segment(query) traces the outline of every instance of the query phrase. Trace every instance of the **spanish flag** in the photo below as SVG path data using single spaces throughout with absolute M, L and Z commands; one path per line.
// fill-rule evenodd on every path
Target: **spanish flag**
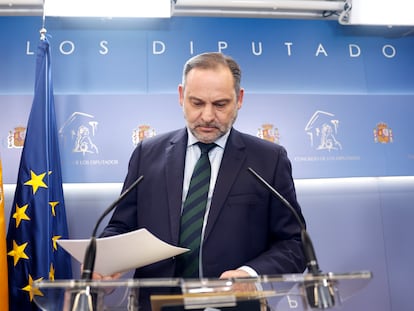
M 0 310 L 8 310 L 8 299 L 9 301 L 8 292 L 8 279 L 6 247 L 6 228 L 4 208 L 4 194 L 3 190 L 2 167 L 1 158 L 0 160 Z

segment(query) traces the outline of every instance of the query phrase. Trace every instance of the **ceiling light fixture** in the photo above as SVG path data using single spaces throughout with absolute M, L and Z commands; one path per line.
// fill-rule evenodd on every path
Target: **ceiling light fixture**
M 172 6 L 171 0 L 150 0 L 146 1 L 140 0 L 119 0 L 113 1 L 91 0 L 45 0 L 44 7 L 44 15 L 47 16 L 72 17 L 130 17 L 159 18 L 171 18 Z

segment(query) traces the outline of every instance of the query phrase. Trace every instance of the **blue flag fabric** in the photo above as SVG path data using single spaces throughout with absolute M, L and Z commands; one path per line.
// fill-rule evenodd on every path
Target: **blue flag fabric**
M 57 126 L 56 125 L 50 58 L 50 49 L 48 39 L 43 39 L 38 43 L 34 98 L 27 126 L 24 146 L 22 152 L 17 183 L 12 207 L 7 235 L 7 250 L 9 281 L 10 310 L 17 311 L 40 310 L 34 302 L 35 297 L 44 295 L 41 291 L 32 286 L 34 281 L 39 280 L 70 279 L 72 275 L 70 256 L 57 245 L 56 240 L 68 238 L 68 233 L 63 191 Z

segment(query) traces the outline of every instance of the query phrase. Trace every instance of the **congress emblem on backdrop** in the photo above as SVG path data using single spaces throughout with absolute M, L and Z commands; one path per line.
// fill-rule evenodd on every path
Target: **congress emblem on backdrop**
M 278 128 L 274 128 L 274 124 L 270 124 L 266 123 L 268 124 L 263 124 L 261 128 L 258 129 L 257 136 L 258 137 L 263 139 L 274 143 L 279 144 L 280 140 L 279 130 Z
M 64 123 L 60 130 L 59 129 L 59 134 L 64 137 L 65 146 L 69 143 L 72 153 L 80 153 L 84 156 L 86 153 L 91 154 L 98 154 L 99 152 L 97 145 L 93 141 L 97 131 L 98 122 L 93 118 L 95 116 L 80 112 L 74 112 Z
M 309 136 L 310 142 L 311 147 L 317 150 L 341 150 L 343 145 L 337 140 L 336 136 L 338 132 L 339 120 L 333 117 L 336 116 L 332 113 L 318 110 L 312 116 L 309 120 L 305 127 L 305 133 Z
M 9 149 L 14 148 L 23 148 L 26 132 L 26 127 L 18 126 L 19 127 L 15 127 L 13 130 L 9 131 L 8 140 L 8 147 Z
M 156 136 L 156 131 L 148 125 L 140 125 L 135 129 L 133 130 L 132 137 L 132 141 L 134 146 L 135 146 L 140 142 L 146 138 L 150 138 L 151 137 Z
M 377 124 L 376 129 L 375 127 L 373 131 L 375 144 L 376 143 L 380 143 L 385 144 L 394 142 L 393 141 L 393 136 L 392 129 L 388 127 L 387 123 L 381 122 Z

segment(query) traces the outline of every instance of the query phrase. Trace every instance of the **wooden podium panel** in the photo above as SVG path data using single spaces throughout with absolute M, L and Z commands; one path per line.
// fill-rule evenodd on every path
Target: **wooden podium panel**
M 242 292 L 216 293 L 185 294 L 165 295 L 152 295 L 150 299 L 152 311 L 175 311 L 186 310 L 201 311 L 206 309 L 232 311 L 262 311 L 267 310 L 266 302 L 265 298 L 274 294 L 272 291 L 255 291 L 253 292 Z

